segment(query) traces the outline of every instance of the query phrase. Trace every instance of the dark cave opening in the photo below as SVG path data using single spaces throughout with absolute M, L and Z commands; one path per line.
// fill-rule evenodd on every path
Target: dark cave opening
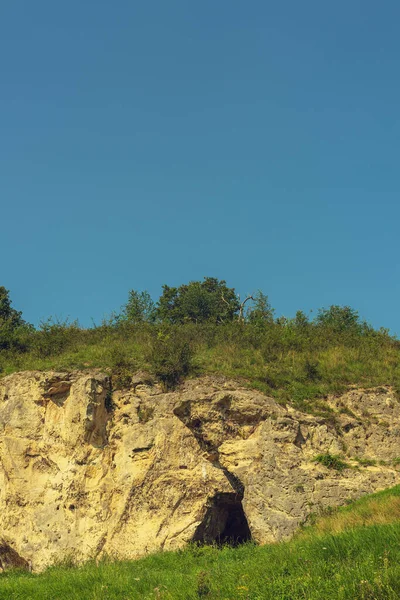
M 8 543 L 1 539 L 0 540 L 0 572 L 10 569 L 15 568 L 30 570 L 29 563 L 16 552 Z
M 236 546 L 251 540 L 251 534 L 243 508 L 240 496 L 234 493 L 220 493 L 215 496 L 208 507 L 202 523 L 198 526 L 193 538 L 193 542 L 210 545 L 215 544 L 221 546 L 227 544 L 232 546 Z

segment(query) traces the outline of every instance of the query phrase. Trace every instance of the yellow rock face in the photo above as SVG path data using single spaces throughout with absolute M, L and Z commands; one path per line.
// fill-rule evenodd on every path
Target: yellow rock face
M 130 390 L 112 392 L 109 377 L 98 371 L 80 373 L 26 372 L 12 375 L 0 380 L 0 570 L 20 561 L 36 570 L 69 557 L 79 561 L 106 555 L 119 558 L 132 558 L 161 549 L 176 549 L 193 540 L 203 542 L 252 539 L 262 543 L 288 538 L 308 515 L 322 507 L 338 505 L 365 493 L 393 485 L 400 481 L 399 472 L 388 464 L 399 455 L 400 409 L 394 394 L 387 388 L 374 391 L 355 390 L 339 398 L 328 399 L 336 418 L 330 422 L 282 407 L 272 399 L 244 388 L 235 382 L 209 377 L 189 381 L 178 391 L 167 394 L 138 375 Z M 313 462 L 314 455 L 328 452 L 334 454 L 348 452 L 347 462 L 356 457 L 387 461 L 388 465 L 373 466 L 333 471 Z

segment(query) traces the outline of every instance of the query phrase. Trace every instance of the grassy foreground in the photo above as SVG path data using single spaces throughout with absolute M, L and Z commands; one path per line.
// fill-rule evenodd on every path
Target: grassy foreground
M 290 542 L 260 547 L 250 544 L 235 548 L 192 547 L 182 551 L 157 554 L 138 561 L 90 563 L 78 568 L 63 566 L 54 567 L 39 575 L 13 572 L 0 575 L 0 600 L 127 600 L 174 599 L 262 600 L 389 599 L 398 599 L 400 595 L 400 524 L 397 520 L 400 514 L 400 485 L 390 490 L 367 497 L 347 507 L 334 511 L 329 515 L 319 518 L 315 524 L 306 527 Z

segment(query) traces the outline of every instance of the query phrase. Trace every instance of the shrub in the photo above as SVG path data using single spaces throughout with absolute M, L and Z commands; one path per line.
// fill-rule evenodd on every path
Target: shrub
M 60 354 L 76 342 L 81 335 L 81 330 L 77 321 L 71 322 L 67 319 L 63 321 L 51 317 L 46 320 L 41 322 L 38 329 L 32 338 L 31 345 L 33 351 L 41 357 L 54 356 Z
M 342 460 L 339 456 L 333 455 L 327 453 L 318 455 L 314 458 L 314 462 L 317 462 L 330 469 L 335 469 L 333 470 L 341 471 L 350 466 Z
M 319 365 L 318 361 L 315 361 L 307 359 L 304 366 L 305 376 L 307 380 L 312 381 L 316 381 L 320 379 L 319 366 Z
M 315 323 L 320 326 L 331 328 L 337 332 L 343 332 L 347 331 L 360 332 L 363 325 L 360 321 L 358 312 L 350 307 L 348 306 L 331 305 L 328 309 L 323 308 L 319 309 Z
M 173 330 L 168 333 L 159 331 L 157 336 L 153 340 L 149 358 L 151 369 L 154 374 L 162 383 L 165 390 L 173 389 L 183 378 L 189 374 L 192 368 L 193 352 L 190 342 L 182 334 L 180 330 Z
M 247 320 L 254 325 L 262 326 L 273 323 L 274 319 L 274 312 L 275 312 L 270 303 L 267 295 L 265 295 L 260 289 L 253 298 L 252 296 L 253 304 L 247 312 Z
M 153 322 L 155 319 L 155 304 L 150 295 L 146 290 L 141 292 L 134 290 L 130 290 L 127 304 L 123 308 L 122 314 L 117 317 L 117 322 L 119 321 L 133 323 Z
M 112 379 L 113 389 L 122 389 L 127 388 L 130 386 L 132 379 L 132 373 L 136 365 L 132 359 L 130 358 L 127 350 L 122 343 L 118 345 L 112 345 L 108 351 L 108 363 L 112 371 Z

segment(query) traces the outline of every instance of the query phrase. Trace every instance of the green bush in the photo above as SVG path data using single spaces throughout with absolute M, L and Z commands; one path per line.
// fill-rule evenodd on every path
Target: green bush
M 304 366 L 305 375 L 306 379 L 313 382 L 321 379 L 321 378 L 319 370 L 319 365 L 318 361 L 314 361 L 309 359 L 307 359 Z
M 155 304 L 150 295 L 147 291 L 142 291 L 130 290 L 127 304 L 123 307 L 122 314 L 116 317 L 117 322 L 139 323 L 148 322 L 153 322 L 156 317 L 156 309 Z
M 190 373 L 193 367 L 193 352 L 190 342 L 185 337 L 179 329 L 174 329 L 169 332 L 159 331 L 153 340 L 149 356 L 148 357 L 152 371 L 157 378 L 161 381 L 165 390 L 173 389 L 185 377 Z
M 30 346 L 33 351 L 41 357 L 55 356 L 60 354 L 77 342 L 81 336 L 81 330 L 77 321 L 71 322 L 67 319 L 63 321 L 51 317 L 46 320 L 41 322 L 38 329 L 32 338 Z
M 345 462 L 338 456 L 327 453 L 318 455 L 314 458 L 314 462 L 317 462 L 330 469 L 335 469 L 333 470 L 341 471 L 350 466 Z

